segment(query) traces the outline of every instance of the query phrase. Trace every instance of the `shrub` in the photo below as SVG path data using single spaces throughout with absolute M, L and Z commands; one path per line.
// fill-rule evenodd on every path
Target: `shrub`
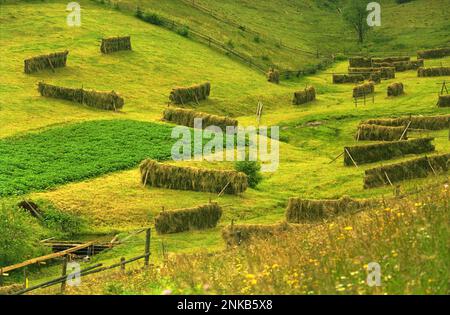
M 259 162 L 253 161 L 237 161 L 235 164 L 235 170 L 246 174 L 248 178 L 248 183 L 251 188 L 256 188 L 256 187 L 262 179 L 262 176 L 260 172 L 261 168 L 261 166 Z
M 151 24 L 160 26 L 164 24 L 162 17 L 155 13 L 151 13 L 147 14 L 142 14 L 144 15 L 140 18 L 146 22 Z
M 177 30 L 177 32 L 178 34 L 184 37 L 188 37 L 189 35 L 189 30 L 187 26 L 183 26 L 181 27 Z
M 60 233 L 64 235 L 72 235 L 80 233 L 85 227 L 85 221 L 80 217 L 70 214 L 64 212 L 51 206 L 44 211 L 43 216 L 43 222 L 44 226 L 55 232 Z

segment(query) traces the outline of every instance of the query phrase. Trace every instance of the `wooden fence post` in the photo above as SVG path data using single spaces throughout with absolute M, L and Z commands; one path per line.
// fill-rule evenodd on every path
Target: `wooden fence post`
M 124 272 L 125 272 L 125 265 L 126 265 L 125 261 L 126 261 L 125 257 L 121 257 L 120 261 L 121 271 Z
M 62 268 L 62 277 L 66 277 L 67 271 L 67 263 L 68 259 L 67 256 L 65 256 L 63 257 Z M 64 294 L 66 287 L 66 285 L 67 279 L 63 279 L 65 280 L 61 282 L 61 294 Z
M 145 258 L 144 263 L 145 267 L 148 267 L 149 263 L 150 251 L 151 231 L 151 230 L 149 227 L 146 231 L 146 235 L 145 252 Z

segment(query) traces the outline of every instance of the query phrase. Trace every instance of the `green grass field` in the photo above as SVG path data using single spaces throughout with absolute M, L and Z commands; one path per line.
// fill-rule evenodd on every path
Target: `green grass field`
M 133 16 L 136 3 L 128 0 L 119 2 L 119 10 L 109 3 L 102 4 L 95 1 L 79 1 L 82 8 L 82 27 L 72 29 L 66 25 L 66 1 L 19 1 L 0 5 L 0 35 L 2 39 L 0 72 L 0 203 L 8 207 L 26 198 L 50 204 L 68 214 L 82 217 L 87 223 L 86 235 L 72 236 L 91 239 L 101 234 L 127 236 L 132 230 L 153 225 L 154 217 L 164 208 L 168 210 L 194 206 L 214 200 L 224 208 L 224 214 L 216 229 L 153 236 L 152 262 L 162 264 L 162 241 L 167 254 L 177 262 L 176 254 L 222 251 L 225 247 L 220 230 L 231 222 L 265 224 L 283 221 L 288 198 L 293 196 L 319 199 L 338 198 L 344 195 L 361 198 L 393 197 L 393 187 L 363 189 L 364 170 L 377 166 L 412 159 L 413 155 L 392 160 L 346 168 L 341 158 L 330 163 L 347 146 L 356 144 L 355 135 L 359 122 L 367 118 L 450 114 L 450 109 L 435 107 L 441 84 L 446 77 L 418 78 L 416 71 L 398 72 L 395 80 L 384 80 L 376 86 L 375 101 L 355 107 L 352 97 L 352 84 L 333 85 L 331 72 L 347 72 L 348 61 L 337 61 L 327 69 L 308 76 L 283 81 L 278 85 L 269 83 L 262 74 L 240 62 L 189 38 L 140 20 Z M 184 106 L 204 112 L 235 117 L 243 127 L 256 125 L 255 111 L 259 100 L 265 105 L 260 125 L 280 126 L 280 165 L 276 172 L 263 174 L 263 181 L 255 188 L 236 196 L 142 187 L 137 164 L 146 157 L 168 161 L 173 141 L 170 137 L 172 126 L 161 121 L 171 88 L 210 81 L 212 89 L 208 100 Z M 305 1 L 301 3 L 285 0 L 261 2 L 252 0 L 198 1 L 201 5 L 262 34 L 259 42 L 249 33 L 231 26 L 179 0 L 161 1 L 145 0 L 138 3 L 144 10 L 153 11 L 227 42 L 231 41 L 237 50 L 270 66 L 272 62 L 288 69 L 318 63 L 317 58 L 276 47 L 277 40 L 309 50 L 338 54 L 358 51 L 352 32 L 345 27 L 333 1 Z M 415 60 L 414 50 L 447 45 L 450 31 L 443 0 L 417 0 L 403 5 L 381 0 L 383 7 L 383 26 L 372 31 L 362 50 L 383 54 L 409 53 Z M 58 85 L 117 92 L 126 100 L 121 112 L 106 112 L 66 101 L 41 97 L 36 89 L 39 80 Z M 69 49 L 68 67 L 42 71 L 31 75 L 23 74 L 23 60 L 31 56 Z M 144 237 L 139 235 L 110 251 L 94 257 L 93 262 L 115 263 L 123 256 L 128 258 L 142 254 Z M 148 283 L 153 276 L 137 272 L 130 285 L 114 290 L 114 282 L 110 293 L 159 293 L 167 283 Z M 101 37 L 131 35 L 133 51 L 101 55 L 99 48 Z M 400 191 L 405 194 L 415 192 L 418 187 L 448 181 L 448 174 L 437 177 L 400 182 Z M 436 153 L 449 153 L 448 130 L 410 133 L 410 137 L 435 136 Z M 293 93 L 313 84 L 317 91 L 317 100 L 304 106 L 292 106 Z M 35 284 L 60 274 L 60 266 L 39 267 L 30 271 L 30 281 Z M 171 164 L 232 170 L 233 162 L 184 161 Z M 170 269 L 164 278 L 173 290 L 180 293 L 203 292 L 171 279 L 180 275 Z M 396 81 L 404 83 L 406 94 L 396 98 L 386 97 L 387 85 Z M 402 285 L 389 287 L 383 293 L 427 292 L 425 284 L 408 292 L 407 280 Z M 414 233 L 431 223 L 428 212 L 421 212 L 420 224 L 414 225 L 413 217 L 407 233 Z M 438 244 L 424 251 L 428 256 L 441 249 L 444 232 L 448 225 L 442 224 Z M 338 293 L 337 287 L 328 283 L 322 288 L 314 283 L 314 293 Z M 87 287 L 77 293 L 107 293 L 104 284 Z M 346 216 L 342 228 L 354 221 L 363 231 L 365 222 L 357 216 Z M 450 57 L 425 61 L 425 66 L 450 65 Z M 236 283 L 231 292 L 217 284 L 215 293 L 238 293 L 245 287 Z M 355 238 L 355 250 L 348 252 L 349 258 L 364 252 L 364 245 Z M 271 292 L 279 287 L 261 286 L 247 293 Z M 227 271 L 234 268 L 231 256 L 240 255 L 233 252 L 225 255 Z M 383 248 L 380 252 L 391 251 L 389 242 L 381 240 L 373 246 Z M 318 232 L 323 233 L 323 228 L 341 219 L 334 218 L 318 224 Z M 309 293 L 305 291 L 279 288 L 279 293 Z M 430 285 L 431 293 L 442 293 L 446 288 Z M 439 204 L 444 219 L 448 212 L 448 205 Z M 327 258 L 337 257 L 337 251 L 329 251 Z M 199 264 L 208 264 L 208 259 L 199 258 Z M 280 252 L 288 252 L 291 248 L 280 246 Z M 431 266 L 440 266 L 443 256 L 439 254 L 439 261 Z M 11 281 L 20 279 L 20 274 L 11 276 Z M 328 240 L 325 234 L 320 234 L 319 240 Z M 293 272 L 286 263 L 286 273 Z M 324 280 L 313 277 L 310 282 Z M 270 62 L 261 58 L 268 55 Z M 214 269 L 221 265 L 213 262 Z

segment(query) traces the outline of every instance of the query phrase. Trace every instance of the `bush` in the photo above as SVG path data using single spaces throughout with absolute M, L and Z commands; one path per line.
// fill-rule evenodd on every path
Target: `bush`
M 45 253 L 45 249 L 39 242 L 40 238 L 44 235 L 44 231 L 30 215 L 23 209 L 2 205 L 0 208 L 0 267 L 6 266 L 23 261 L 32 257 L 39 256 Z
M 262 179 L 262 176 L 260 172 L 261 168 L 261 166 L 259 162 L 253 161 L 239 161 L 235 163 L 235 170 L 239 172 L 242 172 L 246 174 L 248 178 L 248 183 L 251 188 L 255 188 Z
M 63 212 L 50 206 L 44 211 L 43 216 L 43 222 L 44 226 L 53 231 L 58 232 L 65 235 L 72 235 L 80 233 L 85 227 L 85 221 L 80 217 Z
M 177 32 L 178 34 L 184 37 L 188 37 L 189 35 L 189 30 L 187 26 L 183 26 L 181 27 L 177 30 Z
M 155 13 L 151 13 L 147 14 L 144 14 L 139 18 L 151 24 L 160 26 L 164 24 L 162 17 Z

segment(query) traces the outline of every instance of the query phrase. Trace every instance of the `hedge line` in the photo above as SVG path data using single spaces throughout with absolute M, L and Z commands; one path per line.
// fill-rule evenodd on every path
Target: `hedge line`
M 167 211 L 162 211 L 155 219 L 155 229 L 160 234 L 178 233 L 183 231 L 207 229 L 216 227 L 216 226 L 222 215 L 222 209 L 216 202 L 198 206 L 197 207 Z
M 60 67 L 65 67 L 66 65 L 67 58 L 69 51 L 66 51 L 37 56 L 24 60 L 24 72 L 28 74 L 36 72 L 45 69 L 52 69 Z
M 216 126 L 220 127 L 225 132 L 227 126 L 231 126 L 238 127 L 238 121 L 234 119 L 227 117 L 218 116 L 187 109 L 173 108 L 169 108 L 164 111 L 163 116 L 164 120 L 172 122 L 177 124 L 186 126 L 194 128 L 194 118 L 202 118 L 202 127 L 205 128 L 209 126 Z
M 391 184 L 388 182 L 394 183 L 405 180 L 409 180 L 419 178 L 424 178 L 431 174 L 437 173 L 446 173 L 449 169 L 450 153 L 427 157 L 423 157 L 399 163 L 374 168 L 365 171 L 364 188 L 370 188 L 382 186 Z
M 344 164 L 348 166 L 354 166 L 352 159 L 358 164 L 371 163 L 384 160 L 388 160 L 393 158 L 410 154 L 420 154 L 434 151 L 436 147 L 432 144 L 433 138 L 421 138 L 404 141 L 397 141 L 373 144 L 348 147 L 344 147 Z M 351 157 L 347 154 L 350 153 Z
M 172 189 L 197 191 L 217 193 L 223 192 L 229 194 L 238 194 L 244 192 L 248 186 L 247 176 L 243 173 L 229 170 L 220 170 L 202 169 L 191 167 L 181 167 L 172 165 L 162 164 L 152 160 L 144 160 L 140 165 L 141 180 L 144 185 Z
M 118 110 L 124 107 L 124 99 L 114 92 L 115 91 L 109 92 L 88 91 L 81 88 L 82 89 L 77 89 L 62 87 L 52 85 L 40 82 L 38 84 L 38 91 L 42 96 L 55 98 L 67 100 L 87 105 L 88 106 L 106 110 Z

